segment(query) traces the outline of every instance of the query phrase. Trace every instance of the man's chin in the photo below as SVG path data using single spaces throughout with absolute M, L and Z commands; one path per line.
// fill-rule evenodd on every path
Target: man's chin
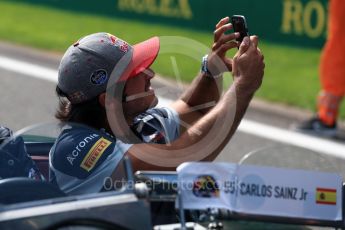
M 151 104 L 150 107 L 151 108 L 155 107 L 155 105 L 156 107 L 158 103 L 158 99 L 154 94 L 154 99 L 153 99 Z

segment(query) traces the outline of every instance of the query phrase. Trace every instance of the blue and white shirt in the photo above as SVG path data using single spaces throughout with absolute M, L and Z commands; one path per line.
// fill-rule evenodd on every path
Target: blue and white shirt
M 171 109 L 167 108 L 154 108 L 149 110 L 139 115 L 135 118 L 131 127 L 132 131 L 145 143 L 154 143 L 163 144 L 170 143 L 174 140 L 179 136 L 179 127 L 180 123 L 179 118 L 177 112 Z
M 50 181 L 56 185 L 64 192 L 72 195 L 94 193 L 102 190 L 106 178 L 110 177 L 127 151 L 133 144 L 127 144 L 103 131 L 96 130 L 86 126 L 72 126 L 66 126 L 55 142 L 50 152 L 49 162 L 50 168 Z M 179 136 L 179 118 L 177 112 L 169 108 L 153 108 L 141 114 L 135 118 L 131 128 L 142 141 L 146 143 L 158 143 L 160 144 L 169 143 L 174 140 Z

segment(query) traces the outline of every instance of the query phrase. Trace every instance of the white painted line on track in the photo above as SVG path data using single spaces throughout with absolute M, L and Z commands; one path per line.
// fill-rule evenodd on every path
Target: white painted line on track
M 26 75 L 32 77 L 49 81 L 56 83 L 58 74 L 56 70 L 25 62 L 12 59 L 7 57 L 1 56 L 0 57 L 0 68 Z
M 330 155 L 342 158 L 345 158 L 345 145 L 340 143 L 328 140 L 299 133 L 263 124 L 253 121 L 247 120 L 243 120 L 240 125 L 238 129 L 242 132 L 268 139 L 283 143 L 297 146 L 312 150 L 316 152 L 321 152 Z
M 288 130 L 286 130 L 268 125 L 253 121 L 245 119 L 243 119 L 238 127 L 238 131 L 252 135 L 286 144 L 294 145 L 300 147 L 334 156 L 342 158 L 345 158 L 345 144 L 341 144 L 336 142 L 295 132 Z M 172 100 L 167 99 L 163 98 L 159 98 L 159 102 L 158 106 L 166 106 L 172 103 Z
M 345 156 L 345 144 L 343 144 L 320 138 L 314 137 L 291 131 L 282 129 L 268 125 L 245 119 L 243 119 L 238 129 L 239 131 L 260 137 L 283 143 L 297 146 L 334 156 L 344 158 Z M 45 80 L 56 83 L 57 81 L 57 71 L 52 69 L 29 63 L 12 59 L 0 55 L 0 68 L 26 75 L 32 77 Z M 172 101 L 168 99 L 160 97 L 159 100 L 160 101 L 159 106 L 168 106 Z

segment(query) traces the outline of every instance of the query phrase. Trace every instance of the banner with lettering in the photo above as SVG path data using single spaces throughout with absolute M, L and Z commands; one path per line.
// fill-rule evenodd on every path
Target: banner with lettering
M 92 0 L 5 0 L 12 2 L 23 2 L 26 4 L 36 4 L 43 5 L 65 10 L 105 16 L 116 19 L 120 17 L 132 20 L 143 21 L 188 28 L 194 30 L 200 30 L 212 32 L 216 23 L 224 16 L 230 16 L 235 14 L 245 15 L 247 19 L 250 34 L 255 34 L 259 36 L 262 41 L 270 41 L 301 46 L 317 47 L 321 48 L 324 44 L 327 34 L 328 4 L 329 0 L 263 0 L 259 1 L 249 0 L 243 0 L 239 1 L 231 0 L 218 0 L 215 2 L 207 0 L 103 0 L 100 2 Z
M 179 184 L 179 188 L 182 193 L 183 209 L 190 209 L 224 208 L 240 213 L 260 215 L 310 219 L 321 220 L 338 221 L 342 219 L 342 178 L 338 174 L 310 171 L 246 165 L 242 165 L 227 163 L 204 163 L 198 162 L 194 163 L 184 163 L 177 168 Z

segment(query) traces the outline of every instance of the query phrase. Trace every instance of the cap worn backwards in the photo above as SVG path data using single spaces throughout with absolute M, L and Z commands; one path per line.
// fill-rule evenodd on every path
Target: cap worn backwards
M 159 40 L 157 36 L 133 46 L 111 34 L 102 32 L 89 35 L 82 38 L 68 48 L 60 63 L 58 75 L 58 87 L 66 94 L 68 99 L 74 104 L 89 100 L 106 91 L 108 81 L 111 75 L 114 70 L 121 70 L 118 80 L 123 81 L 138 74 L 152 64 L 159 52 Z M 125 56 L 127 61 L 122 61 Z

